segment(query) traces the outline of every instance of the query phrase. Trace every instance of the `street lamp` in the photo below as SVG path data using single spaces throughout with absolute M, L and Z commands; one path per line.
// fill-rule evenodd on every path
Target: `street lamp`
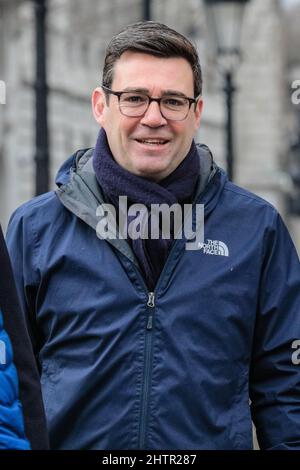
M 240 41 L 242 21 L 246 4 L 250 0 L 204 0 L 206 7 L 209 24 L 212 31 L 217 48 L 217 54 L 223 75 L 224 83 L 223 90 L 225 94 L 226 104 L 226 155 L 227 171 L 229 179 L 233 181 L 234 175 L 234 156 L 232 111 L 233 105 L 233 95 L 236 90 L 234 83 L 234 72 L 240 56 Z

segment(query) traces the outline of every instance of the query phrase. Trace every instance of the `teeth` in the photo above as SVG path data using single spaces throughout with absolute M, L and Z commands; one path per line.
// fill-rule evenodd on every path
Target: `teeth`
M 148 144 L 152 144 L 156 145 L 159 144 L 163 144 L 167 141 L 161 141 L 145 140 L 141 140 L 140 142 L 144 144 L 144 143 Z

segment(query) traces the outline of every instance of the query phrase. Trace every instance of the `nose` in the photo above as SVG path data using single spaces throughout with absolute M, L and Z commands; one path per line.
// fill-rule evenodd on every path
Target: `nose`
M 167 120 L 162 116 L 160 109 L 159 103 L 154 101 L 152 101 L 149 106 L 147 110 L 143 116 L 141 120 L 141 124 L 151 127 L 158 127 L 167 124 Z

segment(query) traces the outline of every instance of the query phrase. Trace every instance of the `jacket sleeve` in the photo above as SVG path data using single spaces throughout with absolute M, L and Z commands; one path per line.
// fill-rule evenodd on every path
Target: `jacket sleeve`
M 256 428 L 258 441 L 261 449 L 284 450 L 300 449 L 300 266 L 299 259 L 288 232 L 278 213 L 274 211 L 272 226 L 266 231 L 258 303 L 257 318 L 254 336 L 250 377 L 250 393 L 252 416 Z
M 22 410 L 21 405 L 18 399 L 18 380 L 16 370 L 12 362 L 12 351 L 10 342 L 8 336 L 3 328 L 2 315 L 0 310 L 0 449 L 21 450 L 30 450 L 29 444 L 25 436 Z
M 8 253 L 2 252 L 4 257 L 6 253 L 7 262 L 5 282 L 5 290 L 6 294 L 2 302 L 4 325 L 12 343 L 14 354 L 14 360 L 18 374 L 20 386 L 20 398 L 23 408 L 26 434 L 33 450 L 48 449 L 49 445 L 45 414 L 42 399 L 40 381 L 32 346 L 28 332 L 26 319 L 22 312 L 26 312 L 24 302 L 21 308 L 11 267 L 8 257 Z M 22 237 L 17 224 L 11 232 L 11 236 L 13 260 L 13 264 L 16 269 L 14 273 L 18 275 L 19 289 L 20 295 L 22 289 L 21 282 L 24 277 L 25 261 L 22 255 Z M 30 245 L 27 250 L 30 251 Z

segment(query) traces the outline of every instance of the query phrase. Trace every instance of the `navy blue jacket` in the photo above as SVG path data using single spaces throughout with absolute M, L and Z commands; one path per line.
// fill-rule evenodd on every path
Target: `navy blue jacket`
M 300 262 L 289 235 L 279 215 L 269 203 L 229 182 L 224 172 L 211 162 L 208 152 L 199 148 L 201 172 L 195 203 L 205 204 L 205 243 L 195 251 L 186 251 L 184 238 L 176 240 L 153 293 L 148 292 L 137 262 L 125 240 L 101 240 L 96 235 L 96 208 L 104 199 L 94 175 L 91 162 L 92 150 L 78 152 L 64 164 L 57 178 L 59 189 L 34 199 L 16 210 L 9 225 L 8 240 L 18 288 L 30 327 L 31 339 L 42 370 L 42 388 L 52 448 L 59 449 L 252 449 L 251 416 L 256 424 L 259 443 L 262 449 L 300 449 Z

